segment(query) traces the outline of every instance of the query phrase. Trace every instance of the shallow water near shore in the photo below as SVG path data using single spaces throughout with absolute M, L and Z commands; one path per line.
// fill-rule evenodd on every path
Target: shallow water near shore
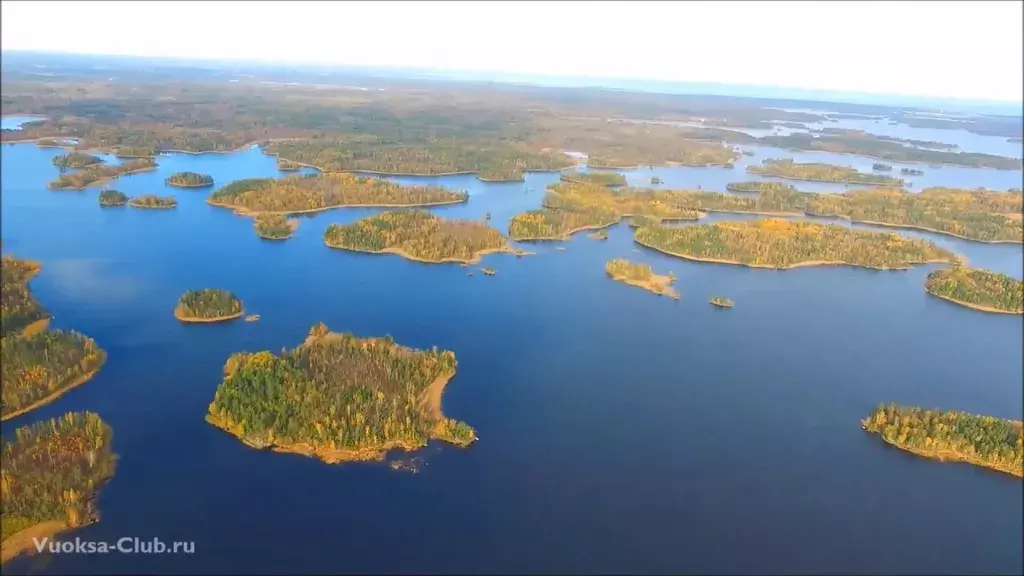
M 194 555 L 59 555 L 23 558 L 5 567 L 5 573 L 42 573 L 687 572 L 1019 573 L 1024 562 L 1020 479 L 966 465 L 937 463 L 893 449 L 858 425 L 879 401 L 929 406 L 1021 419 L 1023 402 L 1022 317 L 979 313 L 927 295 L 922 286 L 931 265 L 898 272 L 825 267 L 778 271 L 684 261 L 636 246 L 625 221 L 611 228 L 606 242 L 578 234 L 565 243 L 522 243 L 532 256 L 490 255 L 471 269 L 330 249 L 322 241 L 327 224 L 356 221 L 378 209 L 340 209 L 304 216 L 293 239 L 275 242 L 257 238 L 250 219 L 204 203 L 209 190 L 166 188 L 164 178 L 178 170 L 211 174 L 218 186 L 239 178 L 279 176 L 274 159 L 254 149 L 228 154 L 162 154 L 157 171 L 124 177 L 107 184 L 130 195 L 174 194 L 180 203 L 174 211 L 99 207 L 97 185 L 82 191 L 48 191 L 45 183 L 58 175 L 50 160 L 64 151 L 20 144 L 2 146 L 2 238 L 4 251 L 42 263 L 31 289 L 54 318 L 50 327 L 81 330 L 109 352 L 98 376 L 49 405 L 4 423 L 3 432 L 71 410 L 95 410 L 112 426 L 119 470 L 99 496 L 100 522 L 71 533 L 85 540 L 115 541 L 124 536 L 196 542 Z M 228 356 L 235 351 L 292 348 L 317 321 L 360 336 L 392 335 L 400 345 L 454 350 L 459 366 L 443 395 L 444 412 L 475 427 L 481 440 L 465 450 L 434 442 L 420 453 L 419 474 L 402 474 L 381 463 L 328 465 L 310 458 L 254 450 L 203 421 Z M 430 209 L 441 216 L 490 220 L 502 232 L 514 213 L 537 207 L 555 173 L 532 173 L 519 183 L 484 183 L 471 176 L 390 178 L 401 183 L 434 184 L 470 191 L 469 203 Z M 734 168 L 664 168 L 624 171 L 631 184 L 659 175 L 663 188 L 691 187 L 723 191 L 726 182 L 756 179 L 743 166 L 769 156 L 870 166 L 872 159 L 757 149 Z M 184 326 L 172 314 L 182 291 L 207 287 L 230 288 L 261 321 Z M 987 245 L 941 235 L 884 229 L 933 240 L 979 265 L 1022 278 L 1021 245 Z M 657 274 L 675 273 L 679 302 L 608 279 L 603 264 L 614 257 L 649 263 Z M 1005 189 L 1022 173 L 920 166 L 936 184 Z M 736 307 L 724 311 L 707 304 L 710 296 L 731 297 Z M 496 268 L 497 276 L 465 275 L 480 267 Z M 751 219 L 716 213 L 704 221 Z M 792 182 L 802 189 L 829 191 L 814 183 Z

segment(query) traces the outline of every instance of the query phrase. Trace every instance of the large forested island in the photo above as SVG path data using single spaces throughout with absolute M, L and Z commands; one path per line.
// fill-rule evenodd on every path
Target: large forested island
M 637 228 L 634 238 L 637 243 L 675 256 L 698 261 L 744 265 L 752 267 L 781 269 L 821 265 L 847 265 L 886 270 L 905 269 L 913 264 L 935 262 L 953 262 L 958 260 L 954 254 L 938 247 L 932 242 L 905 238 L 896 234 L 854 230 L 841 226 L 770 218 L 751 222 L 728 222 L 682 227 L 653 226 Z
M 49 183 L 47 188 L 54 189 L 83 189 L 88 186 L 116 178 L 120 176 L 134 173 L 155 170 L 157 165 L 153 160 L 146 158 L 140 158 L 126 161 L 117 165 L 96 164 L 88 166 L 79 171 L 62 175 L 56 180 Z
M 0 297 L 0 336 L 6 336 L 24 331 L 32 332 L 46 327 L 49 316 L 35 298 L 28 286 L 28 282 L 40 269 L 40 265 L 35 262 L 17 259 L 9 255 L 4 255 L 0 264 L 0 275 L 2 275 L 2 297 Z
M 614 259 L 607 262 L 605 268 L 607 274 L 613 279 L 648 290 L 658 295 L 665 295 L 677 300 L 680 296 L 671 286 L 675 279 L 673 275 L 656 275 L 648 264 L 634 263 L 624 259 Z
M 973 309 L 989 312 L 1013 314 L 1024 314 L 1024 282 L 1003 274 L 986 270 L 969 268 L 964 266 L 954 266 L 947 269 L 936 270 L 928 274 L 925 285 L 926 291 L 933 295 Z
M 206 421 L 234 435 L 250 446 L 313 456 L 329 463 L 380 459 L 390 449 L 414 450 L 424 446 L 431 437 L 465 447 L 477 439 L 474 430 L 469 425 L 442 415 L 441 398 L 445 385 L 455 375 L 456 361 L 454 353 L 440 350 L 422 351 L 397 345 L 390 337 L 361 339 L 349 334 L 330 333 L 324 324 L 314 325 L 303 344 L 278 356 L 270 352 L 236 353 L 226 361 L 223 379 L 209 408 Z
M 0 394 L 0 420 L 5 420 L 51 402 L 70 389 L 87 381 L 101 368 L 106 359 L 106 353 L 91 339 L 74 331 L 46 330 L 29 334 L 5 336 L 0 340 L 2 351 L 2 365 L 0 369 L 3 385 Z
M 111 189 L 107 189 L 101 191 L 98 197 L 99 204 L 102 206 L 122 206 L 128 203 L 129 197 L 122 192 Z
M 55 156 L 52 161 L 55 166 L 62 171 L 70 168 L 77 169 L 104 163 L 102 159 L 96 156 L 91 155 L 78 152 L 71 152 L 71 153 Z
M 171 209 L 177 207 L 177 200 L 172 196 L 161 196 L 153 194 L 145 194 L 130 199 L 127 204 L 130 206 L 138 208 L 161 209 Z
M 263 238 L 273 240 L 281 240 L 289 238 L 293 235 L 299 224 L 299 220 L 288 218 L 284 214 L 269 213 L 267 214 L 258 214 L 254 219 L 254 227 L 258 235 Z
M 208 175 L 191 172 L 178 172 L 165 179 L 165 183 L 171 186 L 187 188 L 194 187 L 203 187 L 212 186 L 214 182 L 213 178 Z
M 747 166 L 747 172 L 760 175 L 797 180 L 851 184 L 859 184 L 900 187 L 905 184 L 904 180 L 890 176 L 862 173 L 852 167 L 818 163 L 797 163 L 790 159 L 765 159 L 760 166 Z
M 327 229 L 324 236 L 326 244 L 331 247 L 363 252 L 397 254 L 409 259 L 424 262 L 451 262 L 476 263 L 484 254 L 516 251 L 498 231 L 482 223 L 472 220 L 452 220 L 441 218 L 422 210 L 387 212 L 365 218 L 351 224 L 343 225 L 332 224 Z
M 87 412 L 72 412 L 59 417 L 16 429 L 3 442 L 0 464 L 0 506 L 2 510 L 0 532 L 2 536 L 0 562 L 5 562 L 23 553 L 37 551 L 33 539 L 53 538 L 57 533 L 92 523 L 99 517 L 93 499 L 115 471 L 117 457 L 111 451 L 112 430 L 98 415 Z
M 594 184 L 606 186 L 626 186 L 626 181 L 625 177 L 618 173 L 612 172 L 594 172 L 582 173 L 574 171 L 561 173 L 560 179 L 566 182 L 582 184 Z
M 916 194 L 892 189 L 855 190 L 841 195 L 825 194 L 811 195 L 805 211 L 812 215 L 844 218 L 857 222 L 920 229 L 952 235 L 975 241 L 1020 243 L 1024 241 L 1021 213 L 1024 208 L 1024 196 L 1018 191 L 998 192 L 981 189 L 971 190 L 932 187 Z
M 328 173 L 304 176 L 291 176 L 279 179 L 246 179 L 233 182 L 220 188 L 212 193 L 208 201 L 212 205 L 230 208 L 241 214 L 274 213 L 282 214 L 312 212 L 341 207 L 384 207 L 429 206 L 460 203 L 469 199 L 465 192 L 454 192 L 438 187 L 422 186 L 406 187 L 384 180 L 359 176 L 347 173 Z
M 1022 422 L 953 411 L 942 411 L 888 404 L 878 406 L 873 413 L 862 421 L 862 427 L 867 431 L 878 434 L 887 442 L 901 449 L 932 459 L 965 462 L 999 471 L 1020 477 L 1024 476 L 1024 456 Z
M 623 217 L 643 215 L 659 219 L 684 220 L 696 220 L 704 216 L 699 210 L 675 204 L 665 200 L 671 196 L 670 192 L 645 189 L 619 188 L 614 189 L 598 184 L 559 183 L 548 188 L 541 210 L 534 210 L 515 215 L 509 224 L 509 234 L 515 240 L 561 240 L 580 230 L 603 228 L 619 222 Z
M 174 311 L 175 318 L 183 322 L 206 323 L 224 321 L 240 317 L 244 314 L 242 302 L 237 296 L 227 290 L 219 289 L 204 289 L 200 290 L 191 290 L 182 294 Z
M 326 172 L 351 171 L 400 175 L 433 175 L 467 173 L 476 173 L 484 179 L 494 181 L 503 180 L 520 181 L 525 170 L 555 170 L 571 166 L 573 162 L 562 154 L 533 152 L 518 147 L 502 146 L 482 146 L 467 142 L 432 140 L 419 145 L 403 145 L 384 139 L 367 137 L 359 139 L 317 139 L 270 142 L 265 150 L 284 159 L 316 167 Z

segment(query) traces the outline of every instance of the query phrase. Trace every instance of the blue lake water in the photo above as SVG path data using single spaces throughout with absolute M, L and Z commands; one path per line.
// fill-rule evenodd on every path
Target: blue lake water
M 458 265 L 420 265 L 392 255 L 357 254 L 325 248 L 321 235 L 329 223 L 352 221 L 377 211 L 342 209 L 304 217 L 295 237 L 282 243 L 259 240 L 249 220 L 203 202 L 208 190 L 169 189 L 162 180 L 182 169 L 211 174 L 219 184 L 245 177 L 278 176 L 273 159 L 255 150 L 226 154 L 160 156 L 160 170 L 124 177 L 109 185 L 130 194 L 173 193 L 180 201 L 177 210 L 100 209 L 97 191 L 48 191 L 56 150 L 25 144 L 2 146 L 2 237 L 4 251 L 43 263 L 31 286 L 58 328 L 72 328 L 93 337 L 108 351 L 109 361 L 94 379 L 51 404 L 3 424 L 4 431 L 73 410 L 95 410 L 113 426 L 119 471 L 97 499 L 102 521 L 73 533 L 83 539 L 111 541 L 123 536 L 195 541 L 195 554 L 25 557 L 5 567 L 5 573 L 291 573 L 385 572 L 1020 573 L 1024 565 L 1021 480 L 975 467 L 929 461 L 894 449 L 860 429 L 859 422 L 879 401 L 932 406 L 1020 419 L 1023 401 L 1022 318 L 980 313 L 927 296 L 922 285 L 931 265 L 897 273 L 828 267 L 775 271 L 688 262 L 636 247 L 624 222 L 603 243 L 579 234 L 566 243 L 530 244 L 534 256 L 491 255 L 482 262 L 499 273 L 469 277 Z M 315 322 L 362 336 L 392 335 L 402 345 L 453 349 L 459 372 L 444 391 L 444 412 L 476 427 L 481 441 L 465 450 L 437 443 L 424 450 L 420 474 L 399 473 L 381 464 L 326 465 L 313 459 L 252 450 L 202 420 L 230 353 L 296 346 Z M 482 183 L 471 176 L 394 179 L 403 183 L 432 183 L 470 191 L 469 203 L 434 210 L 447 217 L 483 218 L 503 230 L 512 214 L 539 206 L 544 187 L 558 175 L 534 173 L 523 183 Z M 236 292 L 261 321 L 185 327 L 171 311 L 183 290 L 219 286 Z M 606 278 L 603 263 L 618 256 L 648 263 L 660 272 L 674 271 L 682 299 L 675 302 Z M 753 179 L 737 168 L 664 168 L 626 172 L 632 183 L 660 175 L 667 187 L 722 189 L 728 181 Z M 932 234 L 903 233 L 936 241 L 967 256 L 971 263 L 1022 277 L 1021 245 L 985 245 Z M 916 181 L 1004 189 L 1020 184 L 1021 172 L 941 168 Z M 863 165 L 871 158 L 797 153 L 796 158 Z M 721 311 L 706 303 L 712 294 L 733 298 L 736 308 Z M 761 149 L 748 162 L 789 152 Z

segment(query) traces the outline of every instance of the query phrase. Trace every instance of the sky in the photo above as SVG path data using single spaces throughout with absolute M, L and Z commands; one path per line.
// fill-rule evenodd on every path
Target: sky
M 69 2 L 5 0 L 0 5 L 0 47 L 13 50 L 322 64 L 406 67 L 481 72 L 714 83 L 1010 102 L 1024 101 L 1024 1 L 907 2 L 641 2 L 539 2 L 327 2 L 201 1 L 183 2 Z

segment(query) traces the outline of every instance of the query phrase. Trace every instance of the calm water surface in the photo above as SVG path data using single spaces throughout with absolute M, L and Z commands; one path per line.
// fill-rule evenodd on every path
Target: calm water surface
M 374 210 L 337 210 L 302 218 L 296 237 L 284 242 L 261 241 L 248 220 L 204 203 L 206 190 L 164 189 L 163 178 L 182 169 L 211 174 L 219 184 L 245 177 L 278 176 L 273 159 L 255 150 L 226 154 L 160 156 L 160 170 L 121 178 L 111 186 L 130 194 L 174 193 L 181 203 L 175 211 L 98 207 L 98 186 L 82 192 L 46 190 L 56 150 L 24 145 L 2 146 L 2 234 L 4 251 L 43 262 L 32 290 L 54 316 L 53 327 L 80 330 L 108 350 L 109 360 L 97 377 L 52 404 L 4 424 L 6 431 L 71 410 L 95 410 L 112 425 L 119 471 L 97 499 L 102 521 L 73 533 L 83 539 L 111 541 L 123 536 L 195 541 L 194 556 L 54 556 L 20 559 L 4 573 L 42 573 L 671 572 L 1021 573 L 1021 481 L 971 466 L 936 463 L 895 450 L 859 429 L 859 420 L 883 400 L 1022 418 L 1022 318 L 982 314 L 927 296 L 922 287 L 930 266 L 898 272 L 816 268 L 780 271 L 691 263 L 635 247 L 625 223 L 613 228 L 606 243 L 578 235 L 566 243 L 529 245 L 535 256 L 491 255 L 483 261 L 499 274 L 468 277 L 458 265 L 423 265 L 394 256 L 357 254 L 325 248 L 321 236 L 328 223 L 356 221 Z M 256 451 L 203 422 L 230 353 L 296 346 L 316 321 L 361 336 L 391 335 L 403 345 L 452 349 L 460 365 L 444 396 L 444 412 L 476 427 L 481 441 L 465 450 L 436 443 L 421 452 L 425 463 L 415 476 L 377 464 L 326 465 L 308 458 Z M 470 203 L 435 210 L 446 217 L 484 217 L 503 230 L 513 213 L 536 207 L 555 174 L 529 174 L 526 183 L 485 184 L 472 177 L 398 178 L 403 183 L 434 183 L 471 192 Z M 260 322 L 183 326 L 171 314 L 181 291 L 220 286 L 236 291 Z M 605 278 L 603 264 L 619 256 L 675 272 L 682 300 L 671 301 Z M 934 235 L 907 233 L 936 240 L 980 265 L 1022 277 L 1020 245 L 985 245 Z M 627 172 L 631 183 L 658 174 L 668 187 L 719 189 L 743 176 L 741 163 L 735 170 L 668 168 Z M 1015 173 L 946 169 L 925 172 L 937 182 L 1005 189 Z M 706 303 L 712 294 L 733 298 L 737 307 L 720 311 Z M 750 161 L 785 151 L 760 150 Z M 873 160 L 842 156 L 859 165 Z

